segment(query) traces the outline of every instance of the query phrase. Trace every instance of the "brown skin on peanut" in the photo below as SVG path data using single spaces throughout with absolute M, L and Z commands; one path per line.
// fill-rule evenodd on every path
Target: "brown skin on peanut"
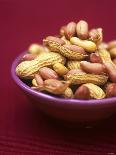
M 74 95 L 74 98 L 79 99 L 90 99 L 90 93 L 89 89 L 85 86 L 81 85 L 83 86 L 81 86 L 78 88 L 77 89 Z
M 90 61 L 94 63 L 101 63 L 101 60 L 98 54 L 96 53 L 91 53 L 90 56 Z
M 47 67 L 43 67 L 39 69 L 39 73 L 43 79 L 58 79 L 58 77 L 57 73 L 53 70 Z
M 116 83 L 112 83 L 108 85 L 106 89 L 106 96 L 109 97 L 116 97 Z
M 83 48 L 76 45 L 72 45 L 66 44 L 64 45 L 62 45 L 70 50 L 81 53 L 82 54 L 86 54 L 85 50 Z
M 21 59 L 21 61 L 27 61 L 34 60 L 37 56 L 37 54 L 29 54 L 27 53 L 24 55 L 23 56 Z
M 76 23 L 75 22 L 71 22 L 67 24 L 66 29 L 66 35 L 67 39 L 69 39 L 75 35 L 76 31 Z
M 81 20 L 77 23 L 76 28 L 77 36 L 81 39 L 87 39 L 88 37 L 88 23 L 86 21 L 82 20 Z
M 38 74 L 40 73 L 36 74 L 35 73 L 35 78 L 36 82 L 39 86 L 43 86 L 44 81 L 43 80 L 41 76 Z
M 66 43 L 61 39 L 57 37 L 52 36 L 48 36 L 47 38 L 46 36 L 46 40 L 57 42 L 58 44 L 63 45 Z
M 82 69 L 83 70 L 87 73 L 96 74 L 101 74 L 106 72 L 105 66 L 103 64 L 97 63 L 92 63 L 85 61 L 81 61 L 80 65 Z

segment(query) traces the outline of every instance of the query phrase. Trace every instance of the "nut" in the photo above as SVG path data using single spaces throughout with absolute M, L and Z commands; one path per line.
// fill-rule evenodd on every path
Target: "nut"
M 103 40 L 103 29 L 101 28 L 97 28 L 97 30 L 100 36 L 100 38 L 97 42 L 97 45 L 101 44 Z
M 109 97 L 116 97 L 116 83 L 112 83 L 108 85 L 106 89 L 106 96 Z
M 71 82 L 73 84 L 79 84 L 92 83 L 98 85 L 102 85 L 106 83 L 108 79 L 109 78 L 105 75 L 100 75 L 90 74 L 78 73 L 74 73 L 76 74 L 71 74 L 67 76 L 67 80 Z
M 90 92 L 88 88 L 85 86 L 83 85 L 78 88 L 77 89 L 74 95 L 74 98 L 79 99 L 90 99 Z
M 43 79 L 58 79 L 58 77 L 57 73 L 53 70 L 47 67 L 43 67 L 39 69 L 39 73 Z
M 90 56 L 90 61 L 94 63 L 101 63 L 102 62 L 100 57 L 98 53 L 97 52 L 95 53 L 91 53 Z
M 70 83 L 67 81 L 62 81 L 55 79 L 49 79 L 44 81 L 44 85 L 41 89 L 42 92 L 43 90 L 49 92 L 53 94 L 64 94 L 65 91 L 68 87 Z
M 51 41 L 58 43 L 60 45 L 64 45 L 65 43 L 63 40 L 57 37 L 52 36 L 48 36 L 48 38 L 47 36 L 45 40 L 42 40 L 46 43 L 45 41 L 47 40 L 53 42 Z
M 93 29 L 89 31 L 89 39 L 92 41 L 97 43 L 97 42 L 101 40 L 101 35 L 100 35 L 98 30 L 97 29 Z
M 64 79 L 67 80 L 67 76 L 75 74 L 79 74 L 79 73 L 83 74 L 87 74 L 85 72 L 80 69 L 71 69 L 65 76 L 64 74 Z
M 108 49 L 115 48 L 116 46 L 116 40 L 112 40 L 114 41 L 110 41 L 108 44 Z
M 37 54 L 30 54 L 27 53 L 26 55 L 25 53 L 21 59 L 21 61 L 29 61 L 35 59 L 37 56 Z
M 104 42 L 102 42 L 98 45 L 98 49 L 108 49 L 108 44 Z
M 116 58 L 112 60 L 115 65 L 116 65 Z
M 34 74 L 36 74 L 40 68 L 47 66 L 49 66 L 53 65 L 57 62 L 63 63 L 64 65 L 65 61 L 65 58 L 59 54 L 57 53 L 51 52 L 47 52 L 49 53 L 44 53 L 38 56 L 37 57 L 36 59 L 29 61 L 25 61 L 20 63 L 16 68 L 16 73 L 19 77 L 29 79 L 34 77 Z
M 84 85 L 85 86 L 89 89 L 91 98 L 97 99 L 101 99 L 105 98 L 106 95 L 105 94 L 103 90 L 98 86 L 92 83 L 87 83 L 82 85 Z
M 85 61 L 81 61 L 80 65 L 82 69 L 83 70 L 87 73 L 96 74 L 102 74 L 106 72 L 106 69 L 104 65 L 99 63 L 93 63 Z
M 67 63 L 67 68 L 71 70 L 72 69 L 80 69 L 80 62 L 82 61 L 73 60 L 69 60 Z
M 38 85 L 35 79 L 35 77 L 32 81 L 32 85 L 35 87 L 39 86 Z
M 110 79 L 112 82 L 116 82 L 116 66 L 112 61 L 110 55 L 110 54 L 106 49 L 102 49 L 98 51 L 99 53 L 100 59 L 101 57 L 102 62 L 105 66 L 110 78 Z
M 37 44 L 33 43 L 35 44 L 31 44 L 28 49 L 29 53 L 32 54 L 40 54 L 44 52 L 49 52 L 49 51 L 46 46 L 45 48 L 43 45 Z
M 88 55 L 85 55 L 79 52 L 71 50 L 68 48 L 64 46 L 62 46 L 56 42 L 54 41 L 44 40 L 45 43 L 46 41 L 47 46 L 54 51 L 58 52 L 59 53 L 69 59 L 79 60 L 83 59 Z M 68 47 L 70 46 L 72 45 L 68 45 Z
M 65 25 L 61 27 L 60 30 L 60 34 L 61 36 L 65 36 L 66 34 L 66 27 L 68 26 Z
M 53 68 L 55 71 L 57 73 L 61 76 L 66 74 L 69 70 L 62 64 L 61 63 L 57 63 L 53 65 Z
M 35 78 L 36 82 L 39 87 L 40 87 L 41 85 L 42 87 L 44 82 L 42 78 L 39 74 L 35 74 Z
M 76 23 L 75 22 L 71 22 L 67 24 L 66 31 L 66 35 L 67 39 L 69 39 L 75 35 L 76 31 Z
M 111 56 L 111 58 L 116 58 L 116 47 L 111 49 L 110 48 L 109 52 Z
M 104 64 L 109 75 L 111 81 L 115 83 L 116 81 L 116 65 L 114 63 L 114 65 L 111 63 L 106 62 L 105 64 L 104 62 Z
M 65 36 L 62 36 L 61 39 L 66 43 L 64 44 L 69 44 L 70 45 L 71 44 L 69 40 L 67 40 Z
M 72 89 L 69 87 L 68 86 L 64 92 L 63 97 L 66 98 L 73 98 L 74 96 Z
M 76 45 L 73 45 L 65 44 L 64 47 L 72 51 L 86 55 L 86 53 L 84 49 L 83 48 Z
M 96 50 L 97 48 L 95 43 L 91 41 L 87 40 L 82 40 L 76 37 L 72 37 L 70 40 L 71 43 L 78 46 L 82 47 L 82 48 L 86 50 L 84 51 L 91 52 L 92 52 Z
M 88 37 L 88 23 L 86 21 L 82 20 L 80 20 L 77 24 L 76 28 L 77 36 L 81 39 L 87 39 Z

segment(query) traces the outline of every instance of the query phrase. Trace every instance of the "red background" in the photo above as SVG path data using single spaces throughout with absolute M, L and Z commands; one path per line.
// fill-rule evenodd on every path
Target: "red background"
M 113 153 L 116 154 L 116 116 L 115 116 L 96 127 L 91 129 L 71 129 L 65 128 L 61 125 L 51 121 L 41 114 L 30 102 L 18 87 L 14 83 L 11 78 L 10 71 L 11 64 L 14 59 L 17 55 L 28 47 L 30 43 L 37 42 L 41 43 L 42 38 L 48 35 L 58 34 L 60 26 L 67 23 L 72 20 L 77 21 L 81 19 L 87 20 L 90 26 L 90 28 L 95 27 L 101 27 L 105 30 L 104 35 L 105 42 L 116 38 L 116 9 L 115 11 L 116 1 L 114 0 L 57 0 L 59 1 L 51 0 L 18 0 L 0 0 L 0 68 L 0 137 L 0 154 L 10 155 L 13 154 L 51 154 L 60 154 L 95 155 L 105 155 L 109 153 Z

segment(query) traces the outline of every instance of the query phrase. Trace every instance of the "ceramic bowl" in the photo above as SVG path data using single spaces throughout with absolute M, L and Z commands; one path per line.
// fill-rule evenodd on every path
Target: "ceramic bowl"
M 95 121 L 107 118 L 116 112 L 116 97 L 109 98 L 97 100 L 93 99 L 91 100 L 87 100 L 69 99 L 65 99 L 52 96 L 42 93 L 32 89 L 22 81 L 21 80 L 16 74 L 15 71 L 16 67 L 19 62 L 21 57 L 24 53 L 23 53 L 17 57 L 14 61 L 12 65 L 11 71 L 12 77 L 16 84 L 33 100 L 33 104 L 35 104 L 40 110 L 49 115 L 60 120 L 63 120 L 73 122 L 86 122 Z

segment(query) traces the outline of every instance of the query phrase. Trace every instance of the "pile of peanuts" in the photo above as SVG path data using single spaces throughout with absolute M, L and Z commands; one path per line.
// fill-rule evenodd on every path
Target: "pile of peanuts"
M 31 88 L 37 91 L 64 98 L 85 99 L 101 99 L 111 97 L 116 97 L 116 40 L 107 43 L 103 41 L 103 35 L 102 28 L 96 28 L 89 30 L 87 21 L 81 20 L 77 23 L 71 22 L 64 26 L 60 27 L 60 34 L 57 36 L 49 36 L 43 39 L 43 45 L 35 43 L 30 45 L 26 54 L 24 54 L 16 68 L 16 73 L 21 79 L 30 80 L 31 82 Z

